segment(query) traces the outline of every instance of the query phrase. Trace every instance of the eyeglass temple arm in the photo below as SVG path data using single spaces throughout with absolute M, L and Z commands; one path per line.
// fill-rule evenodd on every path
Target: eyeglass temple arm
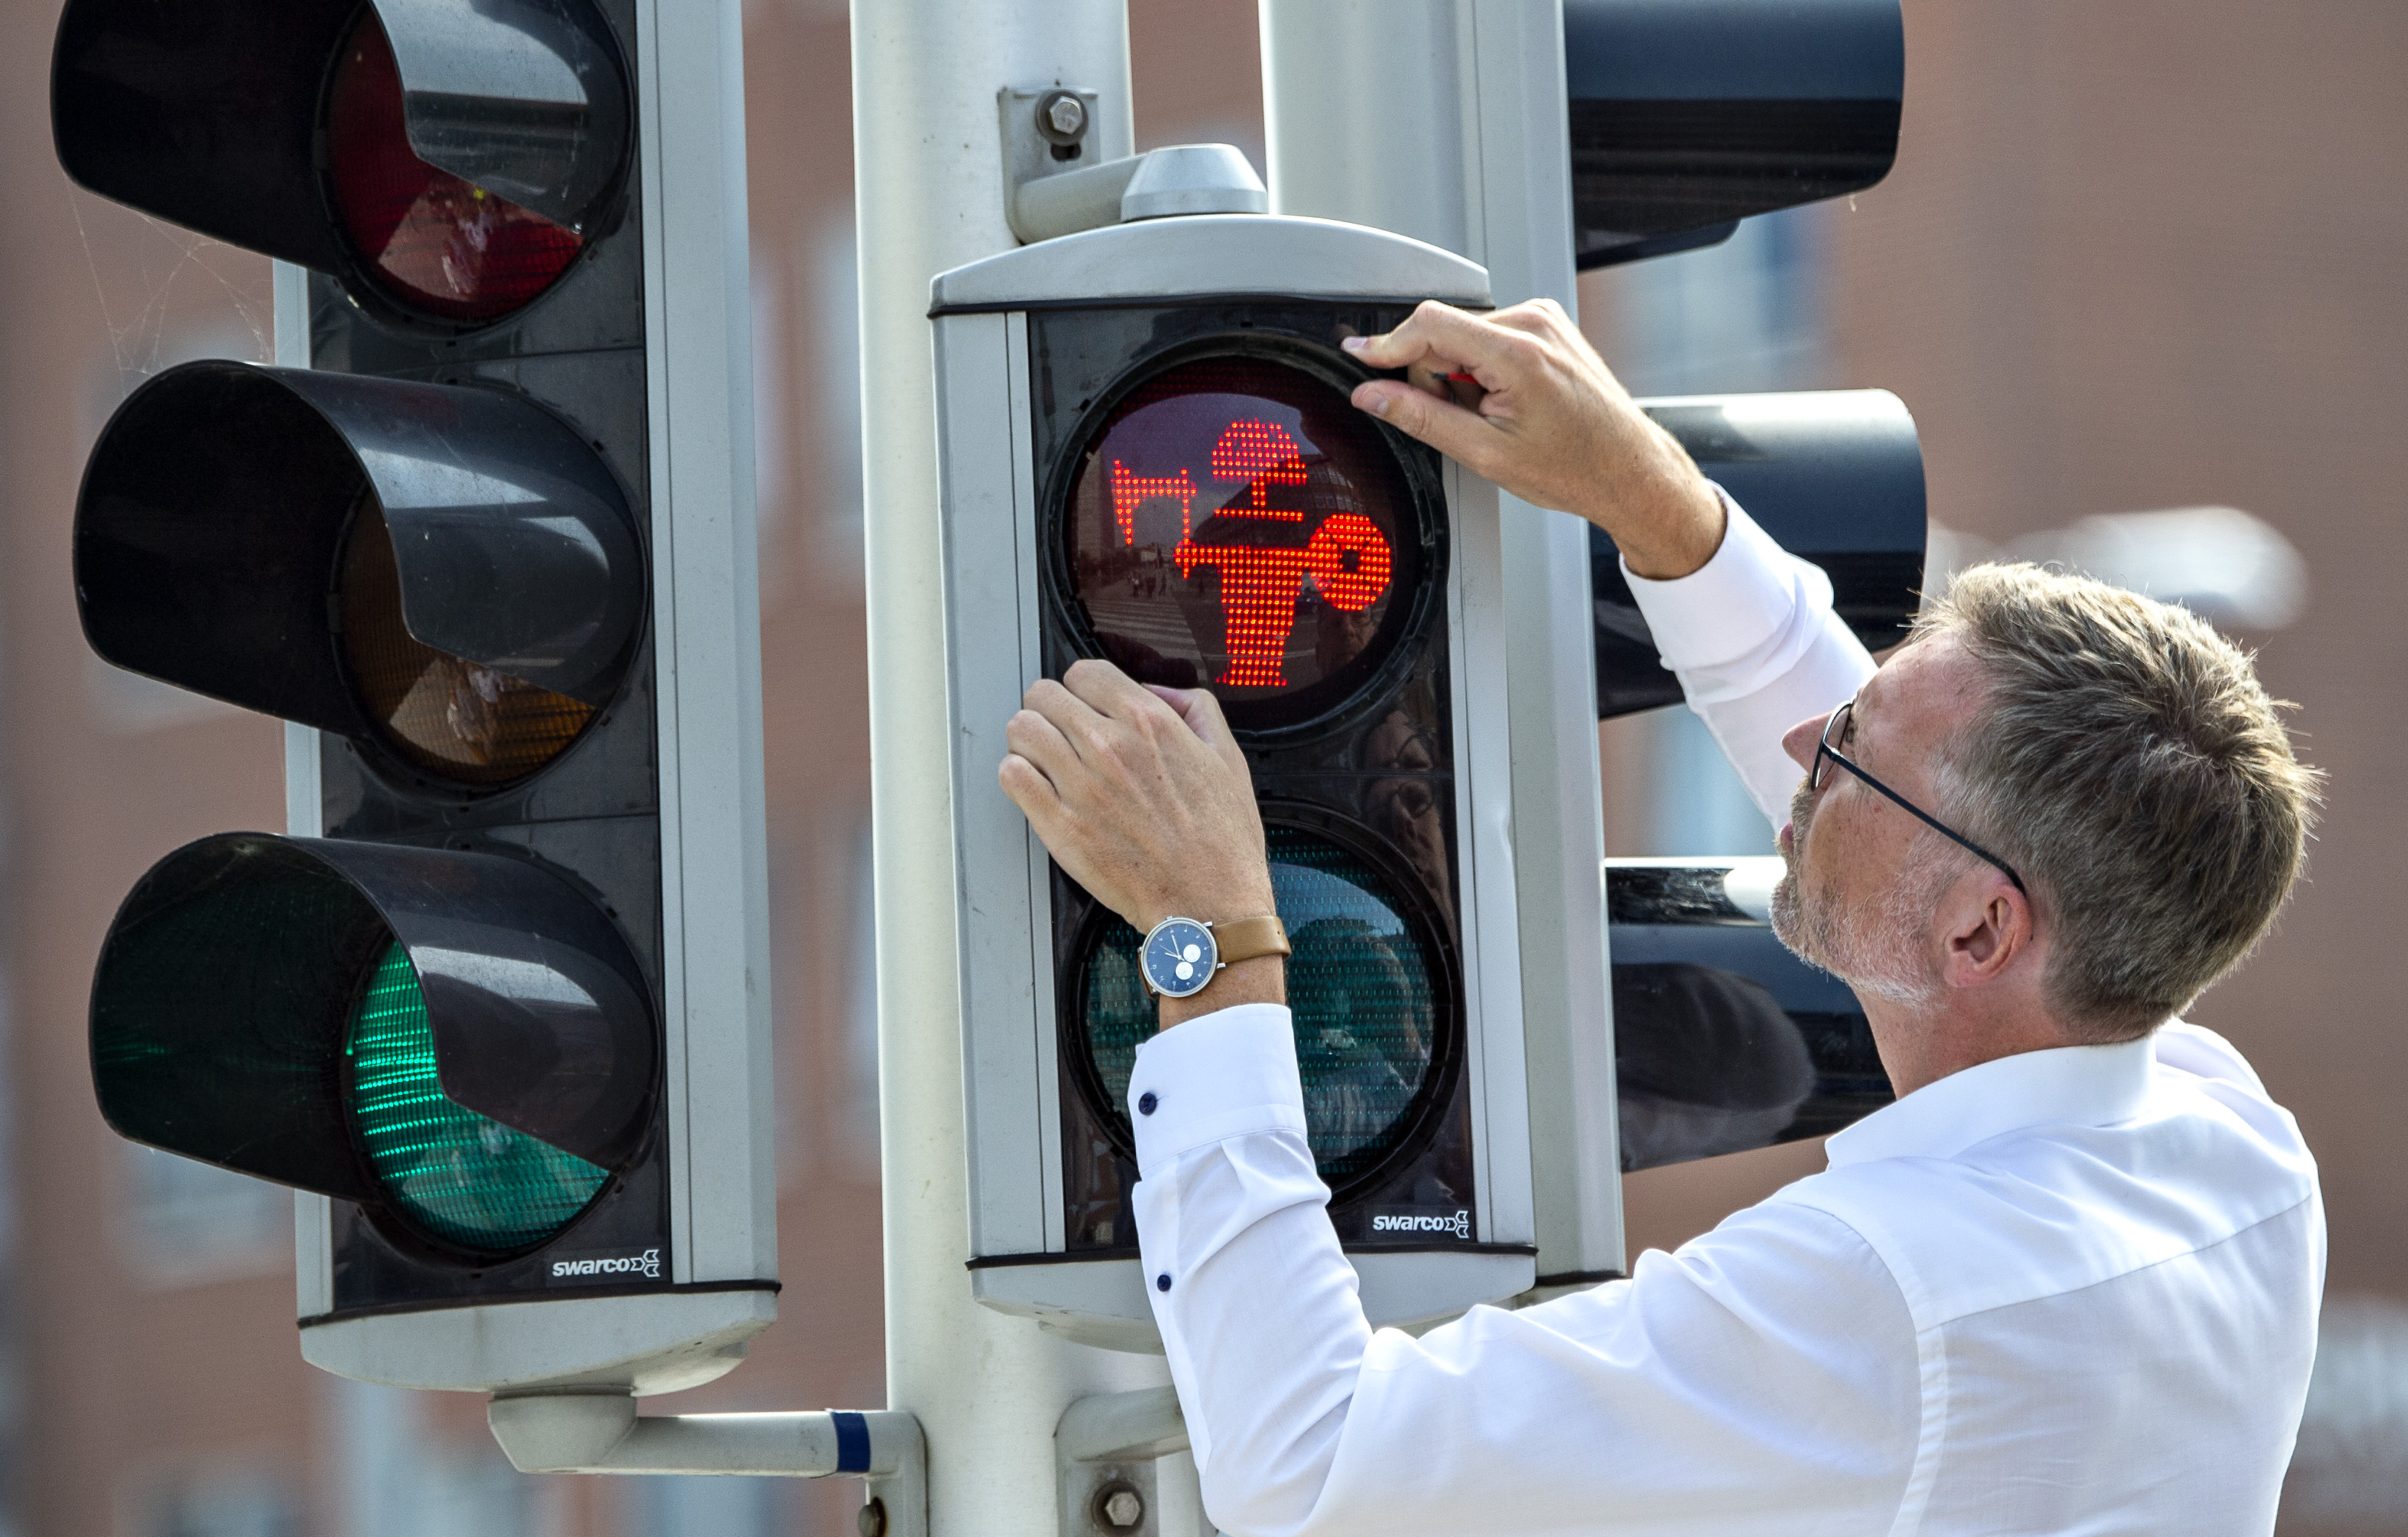
M 1820 749 L 1848 770 L 1851 774 L 1938 833 L 2006 875 L 2017 890 L 2028 897 L 2029 892 L 2018 875 L 2006 861 L 1971 842 L 1865 772 L 1843 755 L 1825 745 Z

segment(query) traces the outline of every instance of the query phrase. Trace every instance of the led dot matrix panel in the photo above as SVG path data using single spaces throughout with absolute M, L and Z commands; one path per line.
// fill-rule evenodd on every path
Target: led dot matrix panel
M 1479 1223 L 1463 1066 L 1454 747 L 1444 597 L 1449 550 L 1440 467 L 1434 455 L 1352 407 L 1347 394 L 1366 375 L 1337 348 L 1341 337 L 1392 328 L 1409 306 L 1204 302 L 1172 308 L 1055 310 L 1027 318 L 1045 674 L 1057 676 L 1079 657 L 1105 657 L 1144 682 L 1212 690 L 1245 746 L 1268 825 L 1275 891 L 1296 949 L 1289 978 L 1312 1141 L 1342 1239 L 1358 1246 L 1420 1246 Z M 1132 1248 L 1133 1146 L 1123 1098 L 1137 1046 L 1154 1030 L 1154 1006 L 1135 977 L 1137 934 L 1055 869 L 1052 880 L 1066 1242 L 1072 1252 Z

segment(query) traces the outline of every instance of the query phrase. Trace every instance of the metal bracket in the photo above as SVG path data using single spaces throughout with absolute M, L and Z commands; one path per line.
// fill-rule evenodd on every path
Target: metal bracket
M 1098 164 L 1085 156 L 1099 93 L 1058 87 L 1005 88 L 997 95 L 1005 210 L 1013 232 L 1025 245 L 1127 221 L 1189 214 L 1268 212 L 1268 192 L 1242 152 L 1226 144 L 1172 146 Z
M 1182 1488 L 1162 1474 L 1158 1459 L 1190 1449 L 1188 1432 L 1174 1388 L 1167 1387 L 1082 1398 L 1067 1407 L 1054 1433 L 1060 1537 L 1214 1537 L 1191 1477 Z
M 515 1468 L 523 1473 L 676 1474 L 810 1477 L 855 1476 L 866 1479 L 861 1537 L 926 1537 L 928 1530 L 925 1440 L 916 1417 L 907 1410 L 839 1411 L 640 1416 L 631 1394 L 605 1392 L 495 1396 L 488 1405 L 489 1429 Z

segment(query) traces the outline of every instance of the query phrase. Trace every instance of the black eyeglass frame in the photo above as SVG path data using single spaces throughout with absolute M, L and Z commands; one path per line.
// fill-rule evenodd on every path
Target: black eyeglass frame
M 1824 761 L 1827 758 L 1953 842 L 2004 873 L 2018 891 L 2029 897 L 2028 888 L 2010 864 L 1950 828 L 1865 771 L 1831 746 L 1835 734 L 1843 735 L 1845 722 L 1852 719 L 1856 700 L 1852 698 L 1833 712 L 1821 735 L 1808 782 L 1809 792 L 1819 792 L 1826 780 Z

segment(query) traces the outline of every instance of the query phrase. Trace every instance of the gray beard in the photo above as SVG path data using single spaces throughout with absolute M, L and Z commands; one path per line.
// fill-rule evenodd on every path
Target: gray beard
M 1927 855 L 1921 835 L 1910 850 L 1907 877 L 1882 894 L 1878 903 L 1843 907 L 1825 896 L 1811 901 L 1804 895 L 1798 860 L 1814 814 L 1814 799 L 1802 781 L 1792 804 L 1792 843 L 1784 855 L 1785 873 L 1770 896 L 1770 919 L 1774 935 L 1799 958 L 1838 977 L 1861 996 L 1870 994 L 1904 1006 L 1926 1005 L 1935 1001 L 1941 986 L 1936 967 L 1922 946 L 1938 897 L 1953 875 L 1953 861 Z

